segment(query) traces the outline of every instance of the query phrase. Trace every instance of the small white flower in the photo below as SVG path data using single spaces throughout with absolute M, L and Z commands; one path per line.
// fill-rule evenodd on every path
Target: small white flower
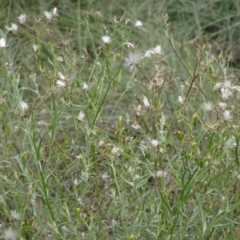
M 232 88 L 232 85 L 231 80 L 226 80 L 222 83 L 222 87 L 230 89 Z
M 69 80 L 69 79 L 60 72 L 58 72 L 58 77 L 61 79 L 57 80 L 56 84 L 60 87 L 66 87 Z
M 142 110 L 142 106 L 140 105 L 139 104 L 135 110 L 136 110 L 136 117 L 140 117 L 141 115 Z
M 139 63 L 143 58 L 142 54 L 140 52 L 136 51 L 132 52 L 129 52 L 127 59 L 126 57 L 125 60 L 126 65 L 135 65 Z
M 129 55 L 126 57 L 124 62 L 124 66 L 129 68 L 131 72 L 132 71 L 133 71 L 137 64 L 143 59 L 143 55 L 140 52 L 136 51 L 131 51 L 127 54 Z
M 88 90 L 88 85 L 85 83 L 84 82 L 82 88 L 84 91 Z
M 10 32 L 14 32 L 15 33 L 18 29 L 18 25 L 14 23 L 11 23 L 11 27 L 9 27 L 5 26 L 6 29 Z
M 101 175 L 102 180 L 107 181 L 109 177 L 108 173 L 106 172 Z
M 151 140 L 150 141 L 150 142 L 153 147 L 156 147 L 161 143 L 157 140 L 153 139 Z
M 150 104 L 146 96 L 143 96 L 143 102 L 145 106 L 145 107 L 149 108 L 150 106 Z
M 58 87 L 66 87 L 66 83 L 60 80 L 56 80 L 58 81 L 56 83 Z
M 148 50 L 148 52 L 147 50 L 144 56 L 144 57 L 149 58 L 153 55 L 152 52 L 152 50 Z
M 149 58 L 154 55 L 158 55 L 162 54 L 162 49 L 160 45 L 158 45 L 154 48 L 146 51 L 146 52 L 144 56 L 144 57 Z
M 167 172 L 160 170 L 155 172 L 155 177 L 158 178 L 163 178 L 167 177 Z
M 44 13 L 46 20 L 50 22 L 52 19 L 53 18 L 59 15 L 57 13 L 57 8 L 56 7 L 54 8 L 49 12 L 48 11 L 44 11 Z
M 11 62 L 7 62 L 4 64 L 7 68 L 8 66 L 8 69 L 12 70 L 13 67 L 13 63 Z
M 12 210 L 11 213 L 12 218 L 13 218 L 17 220 L 19 220 L 21 218 L 21 214 L 15 210 Z
M 65 61 L 64 60 L 63 57 L 59 56 L 58 55 L 57 60 L 60 64 L 61 63 Z
M 180 96 L 178 96 L 178 101 L 181 105 L 182 104 L 184 103 L 184 99 Z
M 230 89 L 228 88 L 221 88 L 220 90 L 222 99 L 225 100 L 229 99 L 232 95 L 232 93 Z
M 214 105 L 210 102 L 206 102 L 202 104 L 202 107 L 205 112 L 210 112 L 214 109 Z
M 26 21 L 26 14 L 22 14 L 17 18 L 19 19 L 19 23 L 22 24 L 24 24 Z
M 4 48 L 7 47 L 6 42 L 7 41 L 3 38 L 1 38 L 0 41 L 0 48 Z
M 153 53 L 156 55 L 160 55 L 162 53 L 162 49 L 160 45 L 158 45 L 153 49 Z
M 136 123 L 135 123 L 131 125 L 132 128 L 136 130 L 141 129 L 140 125 L 139 125 Z
M 218 104 L 221 109 L 225 110 L 227 107 L 227 103 L 221 102 Z
M 4 230 L 3 235 L 4 240 L 16 240 L 17 238 L 17 231 L 12 229 L 13 228 L 9 228 Z
M 214 90 L 218 90 L 222 87 L 222 83 L 216 83 L 215 87 L 214 85 Z
M 39 47 L 37 47 L 39 46 L 34 44 L 32 47 L 33 52 L 36 53 Z
M 78 178 L 76 177 L 75 176 L 73 183 L 74 186 L 78 186 L 79 184 Z
M 118 156 L 120 156 L 123 152 L 123 150 L 119 147 L 114 146 L 111 151 L 112 154 Z
M 60 72 L 58 72 L 58 77 L 62 80 L 66 80 L 66 77 Z
M 75 157 L 79 160 L 82 160 L 83 158 L 82 154 L 80 154 Z
M 28 109 L 28 104 L 26 102 L 22 101 L 20 101 L 19 105 L 21 110 L 24 112 L 25 111 Z
M 55 6 L 52 11 L 52 16 L 54 17 L 58 15 L 57 12 L 57 8 Z
M 98 147 L 104 147 L 105 143 L 105 141 L 104 140 L 100 140 L 98 144 Z
M 44 14 L 47 21 L 51 21 L 53 17 L 53 13 L 52 12 L 44 11 Z
M 137 20 L 134 25 L 134 27 L 142 27 L 143 25 L 141 21 L 139 20 Z
M 78 121 L 82 122 L 84 120 L 85 116 L 85 115 L 81 110 L 78 115 Z
M 102 36 L 101 38 L 104 44 L 109 45 L 111 41 L 111 37 L 109 36 Z
M 223 113 L 223 117 L 225 121 L 229 121 L 228 122 L 232 120 L 232 116 L 230 111 L 229 110 L 225 110 Z

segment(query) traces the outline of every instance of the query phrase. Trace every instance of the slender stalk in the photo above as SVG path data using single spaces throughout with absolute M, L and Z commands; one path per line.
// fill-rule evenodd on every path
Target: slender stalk
M 195 63 L 195 66 L 194 71 L 191 83 L 187 93 L 185 99 L 187 99 L 189 95 L 192 88 L 193 84 L 198 76 L 197 69 L 200 58 L 198 56 Z
M 169 36 L 167 36 L 168 42 L 169 40 L 170 45 L 172 48 L 174 52 L 174 54 L 175 54 L 182 65 L 191 78 L 194 77 L 192 75 L 185 64 L 182 60 L 177 51 L 175 48 L 175 47 L 172 41 Z
M 51 217 L 52 221 L 55 222 L 55 217 L 50 204 L 48 195 L 47 190 L 47 186 L 44 177 L 43 173 L 42 168 L 40 157 L 40 148 L 42 140 L 42 136 L 38 142 L 35 138 L 35 134 L 33 132 L 32 136 L 29 131 L 27 131 L 28 135 L 34 154 L 38 171 L 39 177 L 40 175 L 40 180 L 42 187 L 44 197 L 44 201 L 47 207 Z

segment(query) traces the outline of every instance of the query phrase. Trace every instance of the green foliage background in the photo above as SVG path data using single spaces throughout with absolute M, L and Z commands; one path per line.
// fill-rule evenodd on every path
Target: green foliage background
M 210 101 L 217 105 L 219 93 L 213 89 L 215 84 L 224 80 L 225 61 L 228 55 L 232 55 L 228 70 L 234 73 L 234 85 L 238 80 L 239 54 L 239 28 L 240 6 L 238 0 L 208 0 L 196 1 L 190 0 L 108 1 L 104 0 L 74 1 L 61 0 L 57 1 L 0 1 L 0 37 L 6 37 L 9 47 L 0 51 L 1 87 L 1 133 L 3 137 L 0 146 L 1 157 L 0 161 L 0 217 L 2 238 L 6 239 L 3 228 L 12 227 L 18 231 L 19 239 L 195 239 L 239 239 L 239 176 L 238 172 L 239 110 L 238 97 L 234 97 L 229 107 L 234 113 L 233 122 L 223 121 L 217 108 L 215 122 L 202 113 L 202 102 Z M 164 53 L 164 63 L 169 66 L 161 74 L 166 84 L 159 90 L 149 90 L 148 85 L 154 71 L 152 67 L 159 59 L 144 63 L 132 73 L 123 68 L 124 58 L 128 55 L 125 42 L 130 42 L 143 52 L 160 44 Z M 16 21 L 21 13 L 26 13 L 29 32 L 20 31 L 16 34 L 6 33 L 5 27 Z M 40 29 L 39 17 L 44 18 L 43 11 L 58 7 L 58 17 L 48 24 L 40 34 L 36 34 L 35 27 Z M 75 81 L 63 90 L 55 89 L 59 71 Z M 151 108 L 142 110 L 142 115 L 136 116 L 136 107 L 143 104 L 142 95 L 150 100 Z M 182 105 L 177 102 L 178 95 L 186 96 L 186 89 L 180 88 L 183 83 L 191 90 L 189 99 Z M 27 101 L 31 107 L 24 113 L 17 109 L 19 100 Z M 101 36 L 111 33 L 112 41 L 109 46 L 102 46 Z M 169 14 L 169 38 L 166 37 L 166 27 L 162 19 L 164 12 Z M 13 218 L 11 214 L 12 209 L 21 213 L 20 222 Z M 79 109 L 85 113 L 86 120 L 82 122 L 77 120 Z M 135 20 L 141 20 L 144 26 L 139 29 L 132 28 Z M 33 54 L 32 44 L 40 44 L 40 54 Z M 61 65 L 55 60 L 58 55 L 64 55 L 66 61 Z M 161 139 L 159 146 L 151 146 L 152 139 Z M 136 122 L 142 127 L 136 131 L 130 125 Z M 83 82 L 89 85 L 89 91 L 82 91 Z M 132 22 L 128 26 L 122 23 L 128 19 Z M 8 69 L 6 63 L 14 63 L 12 68 Z M 161 177 L 165 170 L 168 174 L 168 178 Z M 89 53 L 89 60 L 80 58 Z M 38 125 L 43 120 L 47 125 Z M 158 180 L 155 171 L 161 175 Z M 113 150 L 121 152 L 116 154 Z

